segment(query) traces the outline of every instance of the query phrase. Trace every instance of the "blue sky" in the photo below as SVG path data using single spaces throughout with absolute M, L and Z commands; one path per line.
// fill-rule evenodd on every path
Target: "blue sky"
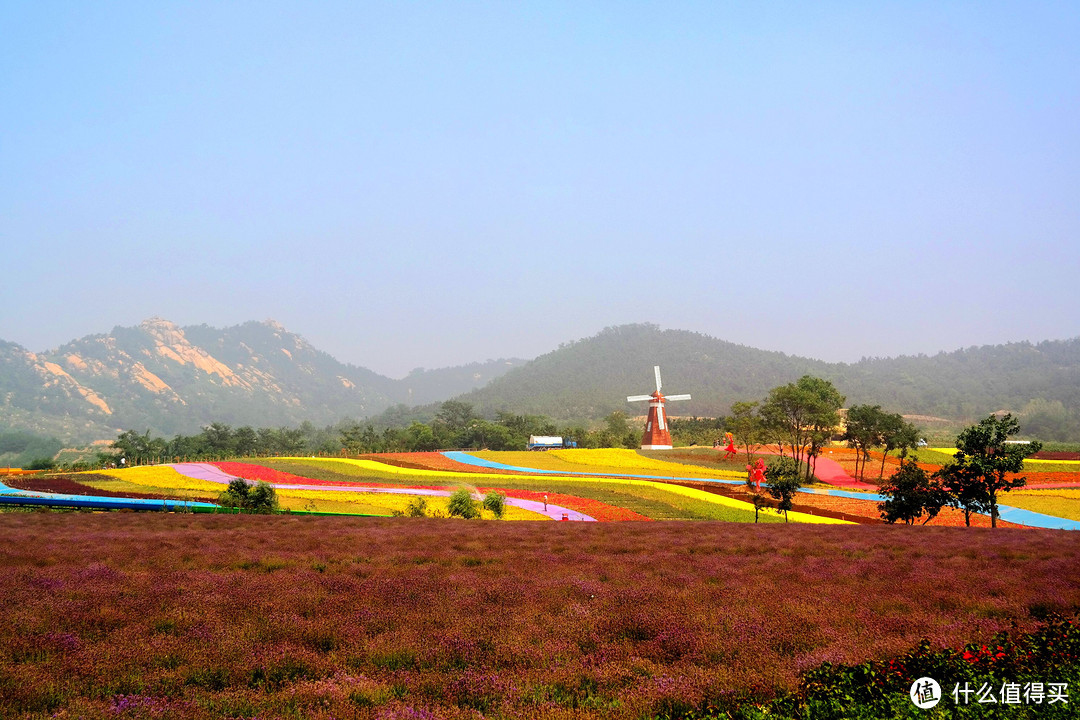
M 0 5 L 0 177 L 0 337 L 37 351 L 159 314 L 178 323 L 223 326 L 271 317 L 342 360 L 390 374 L 504 356 L 532 357 L 611 325 L 638 321 L 697 331 L 743 344 L 829 360 L 933 352 L 974 345 L 1080 336 L 1080 5 L 1073 3 L 299 3 L 111 3 L 8 2 Z

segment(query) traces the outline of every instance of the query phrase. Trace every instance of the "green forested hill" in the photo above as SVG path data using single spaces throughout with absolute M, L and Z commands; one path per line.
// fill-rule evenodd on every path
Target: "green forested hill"
M 1080 434 L 1080 419 L 1075 408 L 1080 407 L 1080 339 L 977 347 L 929 356 L 870 359 L 851 364 L 829 363 L 745 347 L 693 332 L 660 329 L 652 325 L 628 325 L 606 329 L 593 337 L 566 345 L 502 376 L 485 387 L 459 397 L 487 413 L 503 410 L 544 414 L 560 420 L 596 419 L 618 409 L 633 415 L 644 414 L 644 403 L 626 404 L 625 396 L 650 393 L 654 388 L 652 366 L 661 365 L 665 394 L 691 393 L 693 400 L 670 405 L 672 414 L 708 416 L 727 413 L 735 400 L 759 400 L 772 388 L 808 373 L 829 379 L 847 396 L 847 404 L 877 403 L 894 412 L 935 416 L 964 421 L 1001 409 L 1032 414 L 1034 422 L 1054 425 L 1053 435 Z
M 488 386 L 460 397 L 486 411 L 505 410 L 545 414 L 559 420 L 596 419 L 618 409 L 635 415 L 647 412 L 646 405 L 625 403 L 627 395 L 648 394 L 655 389 L 653 365 L 661 365 L 664 393 L 673 394 L 690 393 L 694 398 L 670 406 L 673 415 L 712 415 L 726 412 L 735 400 L 759 397 L 781 381 L 786 382 L 808 373 L 821 375 L 831 367 L 827 363 L 741 346 L 689 331 L 662 330 L 652 325 L 626 325 L 606 329 L 593 337 L 568 344 L 492 381 Z

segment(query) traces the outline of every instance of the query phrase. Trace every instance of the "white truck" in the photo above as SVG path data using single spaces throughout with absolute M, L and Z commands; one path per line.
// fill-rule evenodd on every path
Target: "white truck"
M 540 450 L 570 448 L 577 448 L 576 441 L 565 439 L 560 436 L 530 436 L 527 445 L 527 450 Z

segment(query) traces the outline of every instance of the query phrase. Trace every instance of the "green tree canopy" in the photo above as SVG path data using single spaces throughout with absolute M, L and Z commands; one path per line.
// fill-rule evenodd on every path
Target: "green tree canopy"
M 792 508 L 794 495 L 802 485 L 801 472 L 798 464 L 794 459 L 787 457 L 781 457 L 766 468 L 765 473 L 767 491 L 774 499 L 778 500 L 777 508 L 785 513 L 785 523 L 788 519 L 788 511 Z
M 904 458 L 898 471 L 894 473 L 880 492 L 888 498 L 883 502 L 878 504 L 882 519 L 889 523 L 901 521 L 909 525 L 926 514 L 925 524 L 934 518 L 947 503 L 950 498 L 938 478 L 930 475 L 913 459 Z
M 1042 447 L 1041 442 L 1013 443 L 1007 439 L 1019 432 L 1019 422 L 1009 413 L 1000 416 L 992 415 L 962 431 L 956 438 L 957 451 L 954 462 L 948 464 L 938 473 L 952 497 L 951 503 L 964 508 L 969 525 L 971 510 L 990 512 L 992 527 L 996 527 L 998 512 L 998 494 L 1026 485 L 1026 477 L 1007 477 L 1007 475 L 1022 472 L 1024 458 L 1039 451 Z
M 845 399 L 829 381 L 805 374 L 799 381 L 772 389 L 760 411 L 768 432 L 782 444 L 786 442 L 798 467 L 805 465 L 805 476 L 808 481 L 812 473 L 812 463 L 839 423 L 839 411 Z

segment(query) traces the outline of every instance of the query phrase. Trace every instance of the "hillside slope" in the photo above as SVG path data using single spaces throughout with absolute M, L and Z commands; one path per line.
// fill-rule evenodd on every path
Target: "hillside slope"
M 503 360 L 431 371 L 417 371 L 401 381 L 388 378 L 367 369 L 341 363 L 275 322 L 250 322 L 223 330 L 202 325 L 183 329 L 162 318 L 151 318 L 137 327 L 116 327 L 110 334 L 85 337 L 38 355 L 12 343 L 0 342 L 0 428 L 25 429 L 79 440 L 108 437 L 125 428 L 149 429 L 158 434 L 190 433 L 211 422 L 259 426 L 291 425 L 307 420 L 317 423 L 334 423 L 347 416 L 362 418 L 418 396 L 421 402 L 439 401 L 477 387 L 523 361 Z
M 734 401 L 762 399 L 770 389 L 808 373 L 829 379 L 847 396 L 847 404 L 878 403 L 892 411 L 964 420 L 1002 409 L 1018 412 L 1036 398 L 1058 401 L 1073 409 L 1080 404 L 1080 339 L 979 347 L 935 355 L 863 360 L 854 364 L 830 363 L 745 347 L 697 333 L 642 324 L 613 327 L 542 356 L 461 397 L 486 413 L 502 410 L 545 414 L 561 420 L 597 418 L 619 409 L 633 415 L 644 414 L 644 403 L 625 403 L 625 396 L 651 393 L 654 389 L 652 366 L 661 365 L 665 393 L 693 395 L 692 400 L 671 404 L 671 414 L 707 416 L 727 413 Z

